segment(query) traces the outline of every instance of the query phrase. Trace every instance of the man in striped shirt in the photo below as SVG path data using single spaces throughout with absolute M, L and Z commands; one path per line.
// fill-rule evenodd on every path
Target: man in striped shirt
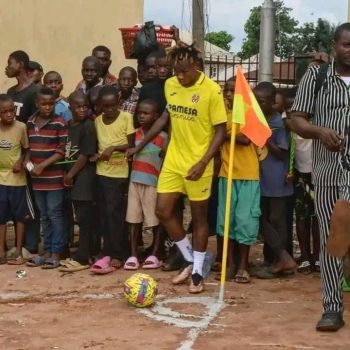
M 60 255 L 64 250 L 66 243 L 64 228 L 63 209 L 64 193 L 63 176 L 64 174 L 62 165 L 55 165 L 54 163 L 58 162 L 64 158 L 67 133 L 67 127 L 63 118 L 54 115 L 55 97 L 54 91 L 46 87 L 39 89 L 36 100 L 36 104 L 38 111 L 29 119 L 27 124 L 29 140 L 30 162 L 26 169 L 30 170 L 35 199 L 39 208 L 44 234 L 44 247 L 45 253 L 43 257 L 35 259 L 32 262 L 35 266 L 42 265 L 47 268 L 51 268 L 58 267 Z
M 333 44 L 336 55 L 334 60 L 328 65 L 327 72 L 318 90 L 321 66 L 313 66 L 309 68 L 300 83 L 295 101 L 292 107 L 292 120 L 294 131 L 304 138 L 313 139 L 313 181 L 315 185 L 316 203 L 316 211 L 320 226 L 321 245 L 320 250 L 320 262 L 323 293 L 323 306 L 324 312 L 316 327 L 317 331 L 337 331 L 344 325 L 343 316 L 343 296 L 341 286 L 341 281 L 343 274 L 343 263 L 341 259 L 330 256 L 326 250 L 326 244 L 329 234 L 330 221 L 335 202 L 340 199 L 350 201 L 349 192 L 350 180 L 349 173 L 342 168 L 339 155 L 341 140 L 344 136 L 346 128 L 350 126 L 350 23 L 344 23 L 336 29 Z M 307 120 L 313 116 L 312 124 Z M 346 146 L 350 146 L 348 141 Z

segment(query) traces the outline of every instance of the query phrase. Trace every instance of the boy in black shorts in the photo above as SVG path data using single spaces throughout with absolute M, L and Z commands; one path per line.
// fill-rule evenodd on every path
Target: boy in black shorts
M 4 94 L 0 94 L 0 264 L 6 263 L 5 252 L 6 226 L 7 221 L 11 220 L 15 220 L 16 224 L 16 252 L 14 257 L 8 260 L 8 264 L 20 265 L 24 263 L 22 252 L 24 237 L 25 224 L 33 219 L 34 215 L 31 201 L 28 195 L 26 176 L 23 167 L 23 160 L 28 148 L 28 140 L 25 124 L 15 120 L 15 106 L 13 101 L 10 96 Z

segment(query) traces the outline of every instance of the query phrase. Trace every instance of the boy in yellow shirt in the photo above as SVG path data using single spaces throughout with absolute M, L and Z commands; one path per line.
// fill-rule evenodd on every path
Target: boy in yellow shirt
M 181 43 L 169 49 L 168 58 L 174 66 L 175 76 L 167 80 L 165 84 L 165 91 L 167 106 L 160 118 L 156 121 L 143 140 L 133 149 L 128 151 L 129 156 L 139 152 L 151 140 L 170 122 L 171 128 L 170 142 L 158 183 L 157 215 L 161 223 L 174 241 L 181 252 L 186 262 L 185 267 L 181 273 L 172 280 L 173 284 L 179 284 L 185 282 L 191 275 L 190 293 L 199 293 L 204 290 L 203 275 L 203 267 L 209 232 L 207 218 L 208 203 L 213 175 L 213 158 L 224 140 L 226 132 L 226 122 L 227 118 L 222 94 L 219 86 L 197 69 L 196 63 L 199 57 L 199 52 L 194 46 Z M 190 203 L 193 226 L 193 248 L 187 236 L 181 219 L 178 214 L 178 202 L 183 194 L 187 194 Z
M 15 120 L 15 105 L 10 95 L 0 94 L 0 264 L 7 264 L 19 265 L 23 264 L 22 250 L 24 238 L 25 225 L 34 219 L 33 205 L 28 194 L 27 181 L 23 166 L 24 158 L 29 146 L 26 125 L 23 123 Z M 11 220 L 14 220 L 16 224 L 16 252 L 14 256 L 7 261 L 5 257 L 6 223 Z
M 259 162 L 255 147 L 246 136 L 242 135 L 237 127 L 235 151 L 234 155 L 232 193 L 231 192 L 232 199 L 229 234 L 228 263 L 228 270 L 227 279 L 233 279 L 238 283 L 250 283 L 250 278 L 248 271 L 249 256 L 250 246 L 256 242 L 259 228 L 260 204 Z M 234 87 L 235 83 L 233 77 L 226 82 L 224 89 L 224 97 L 226 105 L 228 117 L 226 141 L 221 149 L 222 164 L 219 175 L 219 201 L 217 221 L 217 233 L 222 237 L 224 233 L 225 209 L 228 171 L 229 163 L 229 155 L 232 119 L 233 95 Z M 240 260 L 238 268 L 235 265 L 233 250 L 234 243 L 238 243 L 238 247 Z
M 128 246 L 127 237 L 125 234 L 126 198 L 128 190 L 128 174 L 129 172 L 128 163 L 125 157 L 125 151 L 133 145 L 135 131 L 133 125 L 133 116 L 129 113 L 119 111 L 119 97 L 118 92 L 113 86 L 105 86 L 100 90 L 99 97 L 99 104 L 103 113 L 95 119 L 95 124 L 97 135 L 99 157 L 96 170 L 97 178 L 97 204 L 100 223 L 100 229 L 102 234 L 103 240 L 102 258 L 95 263 L 92 268 L 92 272 L 99 273 L 104 273 L 113 271 L 115 267 L 119 268 L 123 265 L 122 261 L 128 256 Z

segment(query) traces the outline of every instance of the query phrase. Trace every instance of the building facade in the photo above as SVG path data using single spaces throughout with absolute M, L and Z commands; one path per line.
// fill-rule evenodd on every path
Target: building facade
M 0 44 L 0 57 L 2 76 L 0 80 L 0 92 L 6 92 L 7 88 L 15 84 L 14 80 L 7 79 L 4 72 L 9 53 L 20 49 L 26 51 L 29 55 L 31 60 L 37 61 L 42 64 L 44 71 L 55 70 L 61 73 L 64 81 L 64 89 L 63 94 L 68 95 L 75 87 L 77 83 L 81 78 L 81 63 L 83 58 L 91 54 L 92 48 L 98 45 L 105 45 L 112 50 L 112 60 L 111 73 L 117 74 L 121 67 L 128 65 L 135 66 L 135 60 L 125 60 L 122 44 L 121 34 L 118 28 L 123 27 L 130 27 L 137 23 L 143 23 L 143 0 L 61 0 L 57 1 L 47 0 L 0 0 L 0 30 L 2 37 Z

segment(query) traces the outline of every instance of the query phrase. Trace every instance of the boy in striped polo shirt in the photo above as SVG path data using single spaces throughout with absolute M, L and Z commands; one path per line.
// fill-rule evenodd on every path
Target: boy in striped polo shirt
M 128 270 L 135 270 L 140 266 L 137 257 L 137 249 L 138 235 L 143 222 L 148 227 L 153 227 L 154 239 L 154 246 L 152 254 L 144 261 L 143 268 L 149 269 L 159 268 L 161 264 L 159 260 L 159 251 L 161 243 L 161 233 L 159 229 L 159 221 L 156 215 L 157 186 L 162 160 L 160 153 L 165 147 L 167 142 L 167 134 L 161 131 L 154 139 L 145 145 L 142 152 L 134 156 L 130 180 L 126 220 L 130 225 L 131 256 L 125 263 L 124 268 Z M 137 109 L 137 116 L 140 127 L 136 130 L 135 143 L 137 146 L 142 140 L 159 116 L 158 111 L 158 105 L 154 100 L 146 99 L 140 103 Z
M 28 121 L 27 126 L 29 139 L 30 161 L 25 165 L 30 172 L 35 199 L 40 211 L 42 226 L 44 234 L 44 246 L 45 254 L 42 256 L 36 256 L 29 262 L 29 266 L 43 266 L 43 268 L 54 268 L 59 266 L 60 253 L 63 253 L 66 243 L 64 228 L 63 201 L 64 202 L 63 166 L 54 164 L 64 158 L 67 133 L 67 127 L 63 118 L 54 115 L 55 97 L 54 91 L 46 87 L 42 87 L 39 91 L 36 98 L 36 106 L 38 110 Z

